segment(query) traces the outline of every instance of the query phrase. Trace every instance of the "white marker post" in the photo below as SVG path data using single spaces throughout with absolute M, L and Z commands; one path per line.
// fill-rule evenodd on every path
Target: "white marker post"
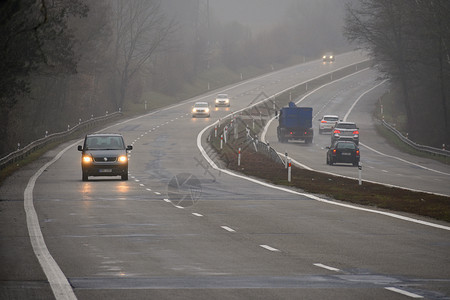
M 289 153 L 285 152 L 285 168 L 289 167 L 288 166 L 288 154 Z
M 221 136 L 220 149 L 223 149 L 223 133 Z
M 289 158 L 288 167 L 288 182 L 291 182 L 291 161 Z
M 238 151 L 238 166 L 240 166 L 241 160 L 241 148 L 239 148 Z
M 214 132 L 215 138 L 217 138 L 217 125 L 215 125 Z
M 358 171 L 359 185 L 362 185 L 362 165 L 360 161 L 358 164 Z

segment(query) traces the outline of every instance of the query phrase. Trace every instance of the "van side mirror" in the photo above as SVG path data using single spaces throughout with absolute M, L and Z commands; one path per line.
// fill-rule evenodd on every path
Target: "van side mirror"
M 81 145 L 78 145 L 78 151 L 83 151 L 83 149 Z
M 126 150 L 132 150 L 133 148 L 133 146 L 129 145 L 127 145 Z

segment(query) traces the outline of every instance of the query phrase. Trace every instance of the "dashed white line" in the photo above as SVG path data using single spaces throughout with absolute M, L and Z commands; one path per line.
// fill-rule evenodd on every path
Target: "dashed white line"
M 410 292 L 409 292 L 393 287 L 385 287 L 385 289 L 390 290 L 390 291 L 398 293 L 409 297 L 419 299 L 424 297 Z
M 341 270 L 330 266 L 329 266 L 319 263 L 318 263 L 313 264 L 318 267 L 333 271 L 338 272 Z
M 140 182 L 140 180 L 136 179 L 135 178 L 135 182 Z
M 140 186 L 144 187 L 145 185 L 141 183 Z
M 168 199 L 162 199 L 166 202 L 169 203 L 170 203 L 172 202 Z
M 203 217 L 203 215 L 198 213 L 192 213 L 192 215 L 199 217 Z
M 261 245 L 259 246 L 267 250 L 275 252 L 279 252 L 281 251 L 277 249 L 267 245 Z
M 146 188 L 147 191 L 153 191 L 149 188 Z
M 237 232 L 235 230 L 227 226 L 222 226 L 220 227 L 230 232 Z
M 153 192 L 157 195 L 161 195 L 161 193 L 159 192 Z

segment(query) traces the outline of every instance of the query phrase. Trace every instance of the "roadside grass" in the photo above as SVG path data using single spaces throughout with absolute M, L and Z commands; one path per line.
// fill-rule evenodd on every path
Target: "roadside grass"
M 297 188 L 309 193 L 320 194 L 326 197 L 359 205 L 419 215 L 443 221 L 450 222 L 450 197 L 421 192 L 416 192 L 405 189 L 362 181 L 362 186 L 355 180 L 308 170 L 294 166 L 290 169 L 292 173 L 291 183 L 287 179 L 287 171 L 284 166 L 273 161 L 265 155 L 254 151 L 254 147 L 243 147 L 239 140 L 236 142 L 230 141 L 227 146 L 220 150 L 216 141 L 212 142 L 211 146 L 215 149 L 222 161 L 228 169 L 278 185 Z M 241 165 L 237 166 L 237 151 L 239 147 L 244 148 L 241 152 Z

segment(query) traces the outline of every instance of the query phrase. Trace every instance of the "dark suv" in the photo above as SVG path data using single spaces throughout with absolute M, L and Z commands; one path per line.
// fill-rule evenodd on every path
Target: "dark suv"
M 122 135 L 118 134 L 89 134 L 91 135 L 86 135 L 83 146 L 79 145 L 77 150 L 82 151 L 81 165 L 82 167 L 82 180 L 87 181 L 89 176 L 121 176 L 121 180 L 128 180 L 128 161 L 127 150 L 132 150 L 132 146 L 125 146 L 125 145 Z

